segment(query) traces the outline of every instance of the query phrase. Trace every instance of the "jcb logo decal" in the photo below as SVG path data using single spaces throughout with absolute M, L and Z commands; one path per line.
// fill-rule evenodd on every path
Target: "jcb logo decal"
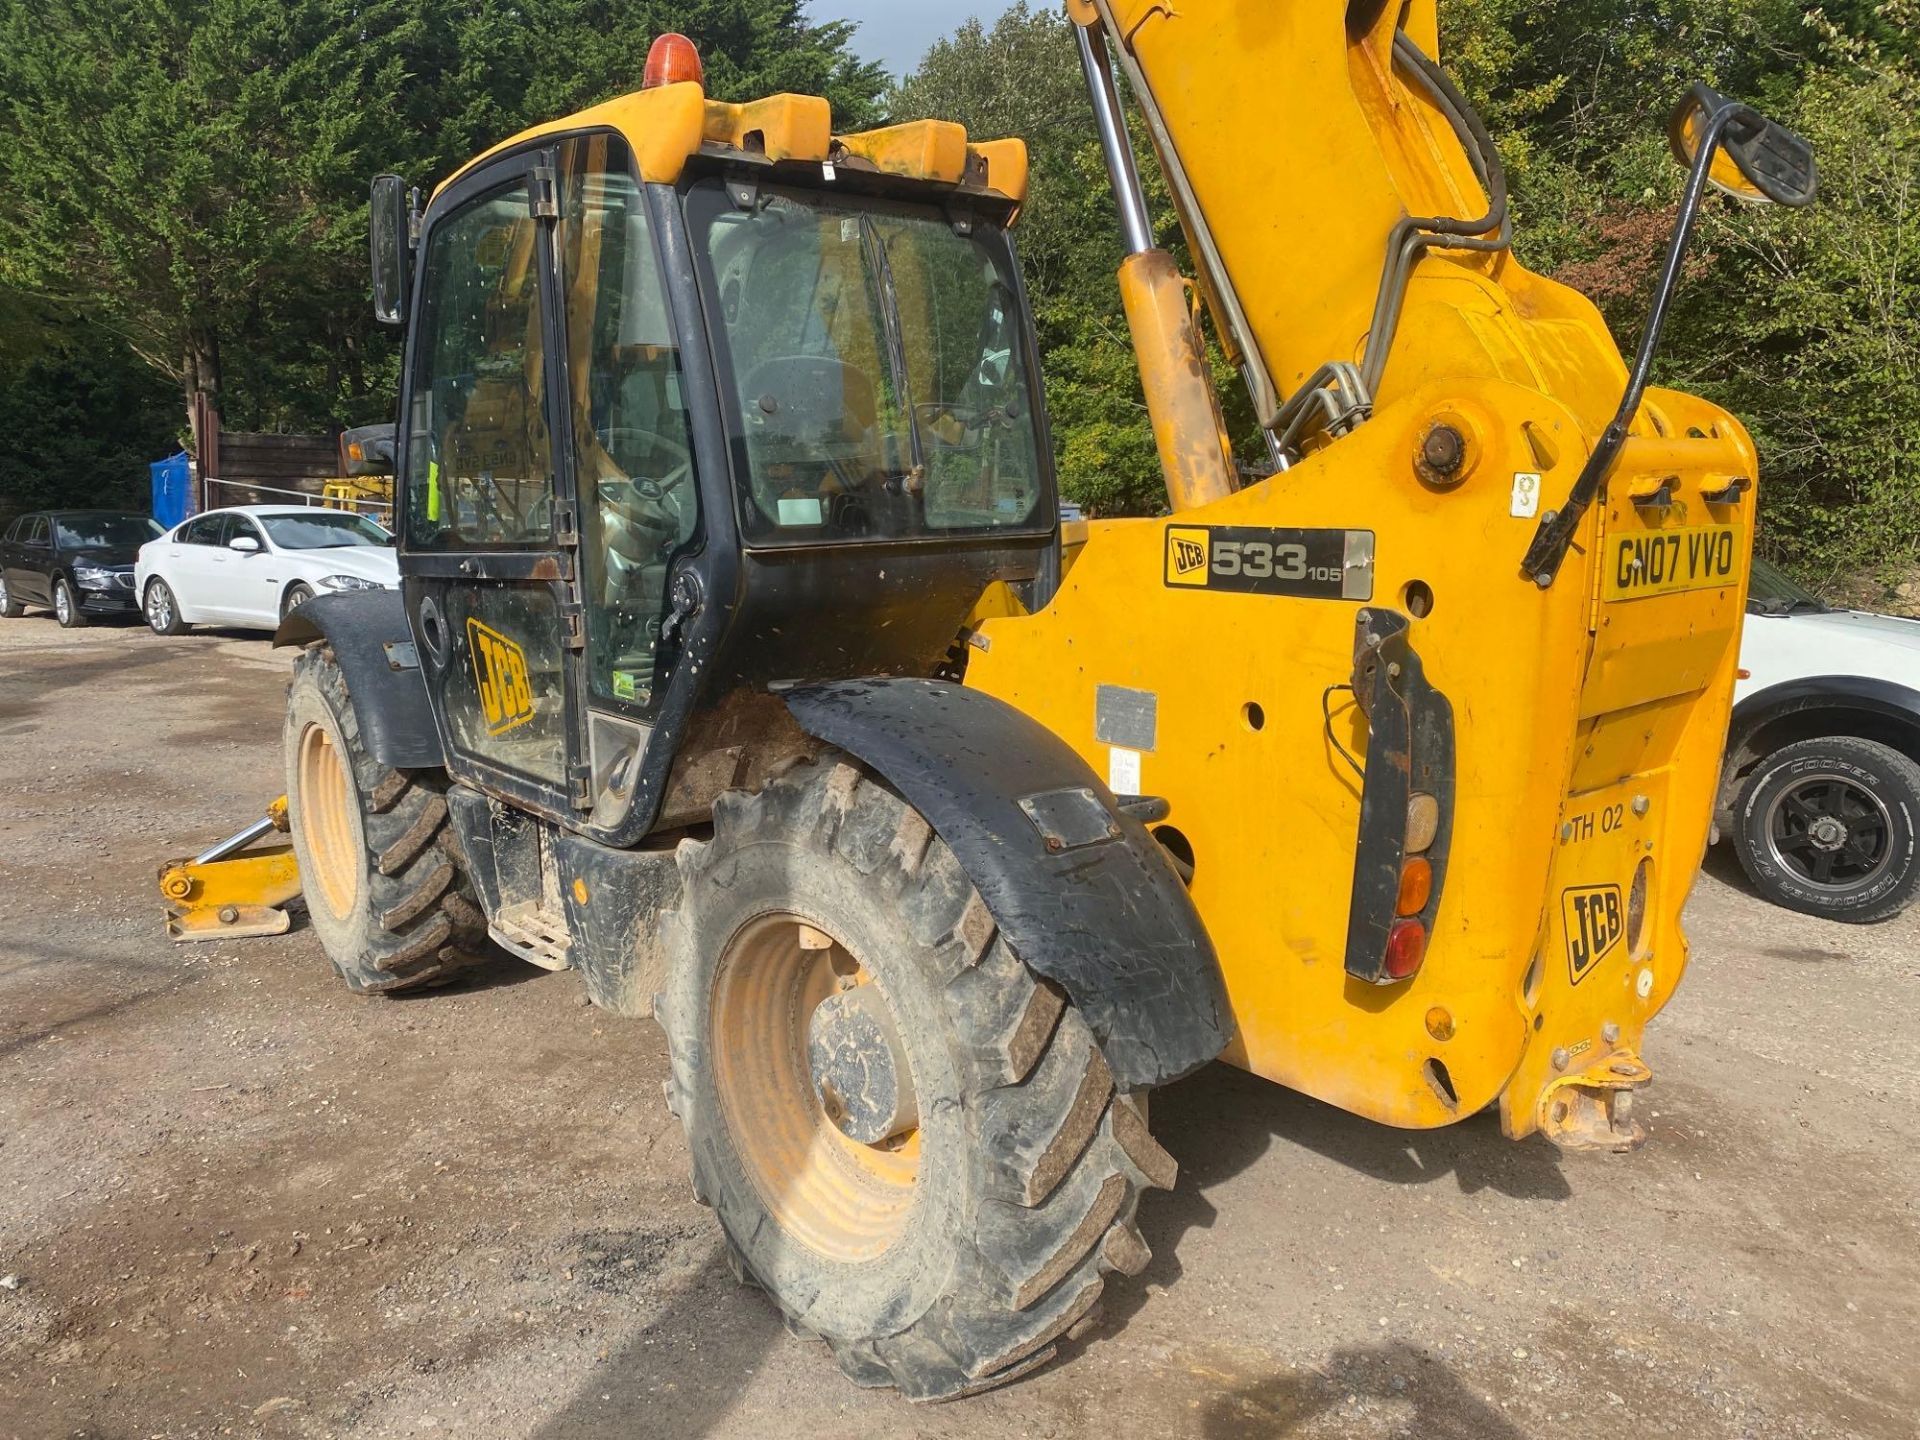
M 1167 533 L 1166 582 L 1171 585 L 1206 586 L 1208 578 L 1210 533 L 1207 529 L 1170 527 Z
M 471 656 L 488 733 L 497 737 L 533 719 L 533 702 L 525 655 L 520 645 L 470 617 L 467 628 Z
M 1602 961 L 1620 941 L 1624 932 L 1624 911 L 1620 887 L 1616 885 L 1573 887 L 1563 893 L 1563 919 L 1571 981 L 1577 984 Z

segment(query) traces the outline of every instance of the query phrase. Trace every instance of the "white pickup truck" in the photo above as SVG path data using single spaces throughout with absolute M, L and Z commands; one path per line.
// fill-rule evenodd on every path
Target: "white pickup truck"
M 1746 872 L 1763 895 L 1787 908 L 1840 921 L 1869 924 L 1904 911 L 1920 887 L 1915 831 L 1920 830 L 1920 620 L 1830 608 L 1769 564 L 1756 560 L 1722 788 L 1719 831 L 1733 841 Z

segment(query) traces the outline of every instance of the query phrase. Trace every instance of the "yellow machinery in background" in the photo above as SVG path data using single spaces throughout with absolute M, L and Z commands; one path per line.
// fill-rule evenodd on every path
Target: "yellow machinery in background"
M 325 481 L 322 488 L 322 503 L 325 508 L 355 511 L 362 511 L 370 506 L 384 516 L 391 516 L 393 496 L 392 479 L 339 479 Z
M 344 431 L 339 440 L 347 474 L 322 482 L 322 507 L 364 513 L 392 527 L 394 511 L 394 427 L 390 424 L 362 426 Z

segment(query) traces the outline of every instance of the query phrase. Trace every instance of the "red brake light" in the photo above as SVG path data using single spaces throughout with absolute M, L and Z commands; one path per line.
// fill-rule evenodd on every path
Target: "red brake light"
M 704 83 L 703 64 L 693 41 L 678 33 L 670 32 L 658 36 L 652 43 L 645 65 L 642 88 L 647 89 L 683 82 Z
M 1423 961 L 1428 938 L 1425 928 L 1417 919 L 1402 919 L 1395 922 L 1389 934 L 1384 960 L 1384 971 L 1388 978 L 1396 981 L 1408 978 L 1419 969 Z

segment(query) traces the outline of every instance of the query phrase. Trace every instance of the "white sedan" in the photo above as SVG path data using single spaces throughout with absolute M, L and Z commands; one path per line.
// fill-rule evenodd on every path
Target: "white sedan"
M 309 507 L 249 506 L 203 512 L 139 549 L 134 582 L 147 622 L 157 634 L 172 635 L 195 623 L 273 630 L 292 609 L 317 595 L 347 590 L 390 589 L 398 587 L 398 567 L 392 536 L 374 520 L 346 511 Z

